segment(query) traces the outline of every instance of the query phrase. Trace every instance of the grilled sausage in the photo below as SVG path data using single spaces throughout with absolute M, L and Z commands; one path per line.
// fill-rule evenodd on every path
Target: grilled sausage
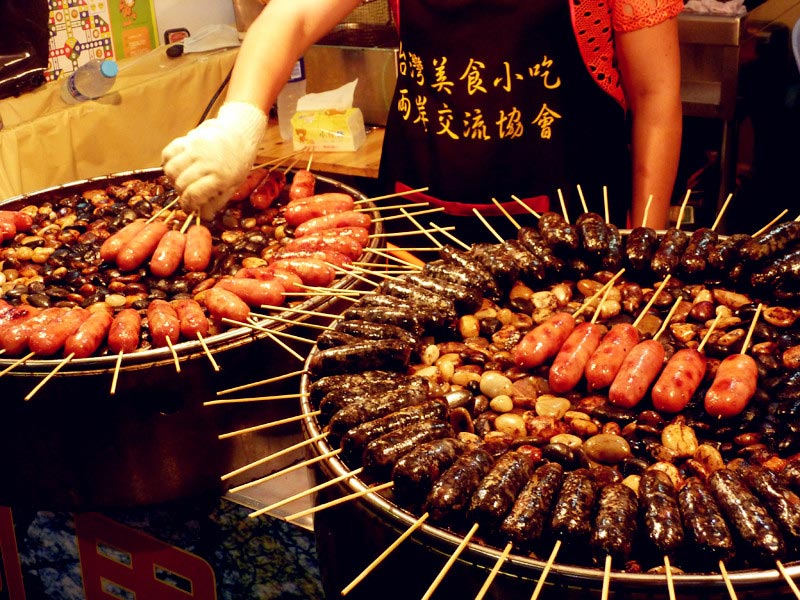
M 756 391 L 758 376 L 758 368 L 754 359 L 746 354 L 735 354 L 727 356 L 719 365 L 713 381 L 706 393 L 704 399 L 705 410 L 710 415 L 716 417 L 734 417 L 742 412 Z
M 490 273 L 492 277 L 502 289 L 509 289 L 513 282 L 519 279 L 521 270 L 519 265 L 510 249 L 502 244 L 478 243 L 472 245 L 467 253 L 467 256 L 482 266 Z
M 649 271 L 652 259 L 659 242 L 659 238 L 657 233 L 654 229 L 647 227 L 635 227 L 628 235 L 625 244 L 625 255 L 628 263 L 634 272 L 639 273 L 643 273 Z
M 318 419 L 322 425 L 326 424 L 335 413 L 346 406 L 372 398 L 376 398 L 382 394 L 391 390 L 398 392 L 413 387 L 418 388 L 423 385 L 427 386 L 426 382 L 420 378 L 399 375 L 395 373 L 395 377 L 387 380 L 379 379 L 372 381 L 354 381 L 345 388 L 336 388 L 325 394 L 317 403 L 320 413 Z
M 688 243 L 680 259 L 680 265 L 681 271 L 691 278 L 696 278 L 702 276 L 706 273 L 708 262 L 708 258 L 714 245 L 716 245 L 718 238 L 717 232 L 709 228 L 699 228 L 693 232 L 689 239 Z
M 312 233 L 290 240 L 284 247 L 285 252 L 301 252 L 332 251 L 345 255 L 351 260 L 357 260 L 362 254 L 365 246 L 355 237 L 351 235 L 342 235 L 332 230 L 323 231 Z
M 130 240 L 139 234 L 144 228 L 147 223 L 145 219 L 138 219 L 126 225 L 118 231 L 107 238 L 102 244 L 100 248 L 100 257 L 105 261 L 110 261 L 115 260 L 121 248 Z
M 503 242 L 502 247 L 507 257 L 516 263 L 519 271 L 519 279 L 531 285 L 536 285 L 544 281 L 547 275 L 546 265 L 542 259 L 536 255 L 530 252 L 516 239 L 511 239 Z
M 397 460 L 392 471 L 391 478 L 394 484 L 393 489 L 395 496 L 401 504 L 408 505 L 423 502 L 433 484 L 464 450 L 465 444 L 451 436 L 422 443 L 409 451 Z
M 615 273 L 621 269 L 624 263 L 624 243 L 622 235 L 618 228 L 613 223 L 606 223 L 608 239 L 608 250 L 601 258 L 601 264 L 602 268 Z
M 72 354 L 76 358 L 85 358 L 93 355 L 105 341 L 114 318 L 110 310 L 102 308 L 93 311 L 78 327 L 76 331 L 65 340 L 64 347 L 64 355 Z
M 524 226 L 518 230 L 517 239 L 524 248 L 532 255 L 539 257 L 545 268 L 546 274 L 557 274 L 563 272 L 565 265 L 564 259 L 558 257 L 554 254 L 552 249 L 544 240 L 538 230 L 532 227 Z
M 500 524 L 513 505 L 518 494 L 530 478 L 535 465 L 533 459 L 530 454 L 516 451 L 510 451 L 503 454 L 497 461 L 493 467 L 483 478 L 471 498 L 467 512 L 470 520 L 487 525 L 494 529 Z
M 345 320 L 358 320 L 387 325 L 394 326 L 407 331 L 416 337 L 420 336 L 423 332 L 423 328 L 418 315 L 403 307 L 379 306 L 354 306 L 347 309 L 342 314 Z M 383 298 L 391 298 L 384 296 L 377 296 Z
M 800 238 L 800 221 L 790 221 L 777 224 L 762 234 L 743 243 L 740 249 L 740 254 L 743 260 L 749 263 L 758 263 L 765 260 L 794 246 Z
M 44 323 L 31 332 L 28 344 L 30 350 L 38 355 L 45 356 L 53 355 L 62 349 L 68 337 L 75 333 L 80 325 L 89 317 L 89 311 L 80 307 L 76 307 L 68 310 L 57 319 Z
M 653 255 L 650 267 L 657 277 L 663 278 L 670 274 L 675 275 L 682 256 L 690 238 L 686 232 L 675 227 L 671 227 L 665 231 Z
M 684 545 L 684 533 L 680 509 L 675 488 L 670 478 L 662 471 L 655 469 L 648 469 L 641 475 L 638 488 L 639 504 L 644 528 L 650 543 L 662 557 L 671 555 Z
M 168 227 L 164 221 L 154 221 L 146 224 L 134 237 L 127 240 L 119 250 L 116 256 L 116 262 L 120 269 L 127 271 L 135 270 L 142 264 L 152 255 L 161 239 L 168 232 Z
M 405 279 L 410 283 L 433 292 L 440 296 L 446 297 L 453 301 L 455 308 L 460 314 L 471 313 L 475 312 L 481 305 L 483 300 L 482 296 L 476 289 L 463 286 L 459 284 L 417 273 L 405 274 Z
M 178 230 L 169 230 L 162 236 L 155 249 L 149 263 L 150 269 L 153 274 L 159 277 L 169 277 L 177 270 L 181 263 L 183 258 L 186 245 L 186 235 L 182 232 Z
M 555 356 L 575 327 L 575 320 L 571 313 L 557 312 L 527 333 L 513 351 L 514 360 L 517 365 L 523 368 L 531 368 L 541 365 L 548 359 Z
M 130 308 L 126 308 L 117 313 L 110 327 L 108 335 L 108 345 L 110 350 L 115 353 L 123 352 L 128 353 L 133 352 L 138 347 L 140 342 L 141 316 L 137 310 Z
M 304 285 L 315 287 L 327 287 L 334 281 L 336 274 L 335 268 L 321 260 L 312 258 L 281 258 L 270 263 L 269 267 L 275 269 L 280 269 L 294 273 L 299 276 Z
M 708 479 L 709 487 L 720 508 L 727 519 L 733 526 L 740 539 L 746 544 L 748 550 L 758 562 L 771 565 L 785 556 L 786 549 L 784 540 L 777 525 L 766 509 L 735 472 L 729 469 L 718 469 Z
M 451 299 L 429 290 L 400 279 L 388 279 L 381 284 L 381 293 L 387 295 L 405 299 L 414 305 L 431 307 L 443 315 L 449 320 L 455 321 L 458 315 L 454 303 Z
M 446 521 L 463 519 L 467 507 L 473 494 L 485 476 L 492 468 L 494 461 L 490 453 L 484 448 L 480 446 L 474 446 L 465 450 L 443 474 L 434 483 L 423 505 L 424 510 L 430 513 L 431 517 L 434 521 Z
M 358 227 L 368 230 L 371 226 L 371 218 L 368 213 L 349 210 L 350 211 L 337 212 L 310 219 L 297 226 L 294 232 L 294 236 L 298 238 L 310 234 L 338 228 L 349 227 Z
M 602 488 L 598 497 L 596 514 L 594 520 L 590 542 L 596 558 L 600 561 L 611 555 L 612 563 L 622 564 L 629 559 L 636 531 L 638 508 L 638 501 L 635 492 L 624 483 L 609 483 Z
M 619 323 L 614 325 L 602 339 L 587 363 L 584 373 L 589 391 L 601 389 L 610 386 L 617 374 L 626 356 L 639 342 L 639 334 L 637 329 L 628 323 Z
M 563 216 L 559 213 L 549 211 L 542 214 L 538 222 L 538 230 L 545 242 L 554 252 L 560 256 L 569 255 L 573 253 L 578 249 L 580 242 L 579 234 L 575 226 L 567 222 Z
M 684 348 L 677 351 L 668 361 L 653 387 L 651 393 L 651 399 L 656 410 L 671 413 L 681 412 L 689 402 L 702 381 L 706 370 L 706 360 L 705 355 L 693 348 Z
M 180 323 L 180 334 L 186 339 L 197 339 L 198 335 L 203 336 L 207 335 L 209 328 L 209 321 L 200 304 L 196 301 L 192 299 L 179 299 L 172 302 Z
M 698 558 L 705 559 L 710 562 L 725 561 L 733 557 L 735 550 L 734 542 L 727 524 L 717 503 L 708 487 L 698 477 L 688 477 L 678 492 L 678 501 L 683 525 L 687 540 L 691 540 L 695 549 L 699 550 Z
M 548 519 L 561 486 L 564 473 L 564 469 L 559 463 L 549 462 L 538 467 L 516 499 L 512 508 L 501 524 L 500 531 L 518 547 L 528 547 L 542 537 Z
M 625 408 L 631 408 L 637 405 L 644 397 L 648 389 L 658 375 L 664 363 L 665 351 L 661 343 L 655 340 L 645 340 L 636 345 L 625 357 L 614 380 L 609 388 L 608 395 L 609 401 L 614 405 Z
M 366 340 L 395 339 L 399 339 L 404 341 L 413 347 L 417 347 L 420 343 L 419 338 L 403 328 L 393 325 L 382 323 L 378 323 L 362 320 L 356 320 L 344 319 L 336 322 L 332 330 L 347 334 Z
M 409 344 L 397 339 L 374 340 L 364 341 L 349 345 L 322 350 L 313 354 L 309 360 L 308 369 L 311 374 L 317 376 L 324 374 L 328 374 L 352 372 L 367 369 L 382 369 L 399 371 L 407 367 L 410 359 L 412 348 Z
M 779 524 L 783 534 L 794 543 L 800 540 L 800 496 L 783 484 L 778 474 L 763 466 L 741 465 L 736 471 L 750 490 L 754 492 L 766 507 L 772 517 Z
M 4 328 L 12 325 L 16 323 L 20 323 L 38 313 L 41 309 L 27 304 L 13 305 L 1 300 L 2 304 L 2 308 L 0 308 L 0 332 Z
M 185 270 L 189 272 L 201 272 L 207 269 L 210 263 L 212 251 L 212 236 L 210 230 L 202 224 L 197 224 L 189 227 L 186 233 L 186 239 L 183 258 L 183 265 Z
M 363 455 L 363 463 L 365 472 L 376 477 L 385 477 L 389 475 L 399 459 L 417 446 L 436 439 L 453 437 L 455 434 L 449 422 L 424 420 L 412 423 L 394 431 L 389 432 L 370 442 L 366 445 Z
M 343 458 L 346 462 L 360 464 L 364 449 L 369 442 L 385 434 L 415 422 L 423 420 L 440 421 L 445 421 L 447 417 L 447 405 L 439 399 L 434 399 L 404 407 L 380 417 L 360 423 L 346 431 L 341 437 L 340 442 Z
M 334 192 L 318 194 L 310 197 L 291 201 L 287 204 L 284 214 L 288 225 L 295 227 L 313 218 L 322 216 L 333 213 L 353 210 L 355 204 L 352 196 L 346 193 Z
M 586 469 L 576 469 L 565 474 L 553 510 L 550 526 L 554 534 L 565 543 L 580 544 L 588 541 L 592 531 L 592 522 L 591 517 L 597 493 L 597 485 L 590 471 Z
M 286 176 L 282 171 L 274 169 L 267 172 L 267 175 L 262 179 L 249 195 L 249 199 L 252 206 L 258 210 L 265 210 L 270 207 L 279 196 L 286 184 Z
M 316 178 L 312 172 L 306 169 L 299 169 L 294 173 L 289 191 L 289 196 L 290 200 L 296 200 L 313 196 L 315 190 Z
M 267 175 L 267 170 L 264 166 L 256 169 L 251 169 L 243 182 L 239 186 L 229 200 L 233 202 L 244 200 L 249 197 L 251 193 L 255 190 L 258 185 Z
M 161 347 L 168 345 L 168 342 L 177 343 L 180 337 L 180 321 L 175 310 L 169 302 L 160 299 L 156 299 L 151 301 L 146 310 L 148 329 L 154 346 Z
M 448 263 L 451 263 L 469 271 L 472 275 L 475 282 L 479 282 L 481 288 L 485 290 L 484 295 L 489 298 L 494 299 L 499 299 L 502 295 L 498 284 L 489 271 L 467 254 L 456 249 L 448 245 L 444 245 L 439 251 L 441 259 Z
M 60 307 L 54 307 L 45 309 L 29 318 L 11 323 L 0 331 L 0 346 L 5 350 L 8 355 L 13 356 L 19 355 L 28 348 L 28 343 L 31 336 L 35 331 L 53 321 L 60 319 L 66 313 L 68 309 Z
M 603 328 L 595 323 L 585 322 L 575 327 L 558 352 L 549 370 L 549 383 L 551 391 L 558 393 L 564 393 L 574 388 L 583 376 L 587 362 L 597 348 L 601 340 Z
M 255 307 L 264 305 L 269 306 L 279 306 L 283 304 L 284 298 L 284 288 L 277 279 L 254 279 L 230 277 L 224 277 L 217 282 L 214 287 L 224 289 L 235 294 L 247 304 Z
M 475 278 L 470 270 L 454 263 L 449 263 L 441 259 L 427 262 L 423 268 L 422 274 L 437 280 L 447 281 L 461 286 L 468 289 L 477 290 L 481 290 L 481 286 L 480 281 Z
M 347 431 L 361 423 L 373 420 L 406 407 L 425 403 L 429 398 L 429 388 L 426 380 L 418 381 L 422 378 L 413 378 L 406 386 L 389 389 L 379 394 L 369 395 L 354 401 L 349 402 L 333 414 L 328 425 L 331 435 L 337 439 L 341 438 Z
M 598 259 L 605 255 L 609 249 L 609 231 L 604 220 L 599 214 L 588 212 L 580 215 L 576 220 L 575 225 L 577 229 L 580 241 L 584 251 L 591 256 Z

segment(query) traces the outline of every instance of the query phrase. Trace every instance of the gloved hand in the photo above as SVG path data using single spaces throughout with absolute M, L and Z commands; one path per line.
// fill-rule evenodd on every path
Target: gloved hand
M 243 102 L 227 102 L 220 109 L 217 117 L 205 121 L 186 135 L 174 140 L 162 150 L 162 162 L 164 171 L 173 181 L 177 190 L 181 193 L 181 206 L 188 211 L 199 211 L 201 218 L 211 220 L 217 212 L 221 210 L 251 169 L 266 126 L 267 118 L 262 110 L 251 104 Z

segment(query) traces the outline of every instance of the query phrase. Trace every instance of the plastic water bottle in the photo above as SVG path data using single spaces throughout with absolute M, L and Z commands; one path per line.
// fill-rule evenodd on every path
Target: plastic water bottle
M 112 60 L 99 60 L 93 59 L 73 72 L 64 80 L 61 90 L 61 99 L 68 104 L 73 104 L 101 97 L 110 90 L 114 83 L 118 72 L 118 67 L 116 62 Z
M 282 89 L 277 98 L 277 107 L 280 132 L 282 139 L 287 140 L 292 139 L 292 127 L 291 120 L 296 111 L 297 102 L 299 98 L 306 94 L 306 81 L 304 59 L 301 57 L 294 66 L 289 80 Z

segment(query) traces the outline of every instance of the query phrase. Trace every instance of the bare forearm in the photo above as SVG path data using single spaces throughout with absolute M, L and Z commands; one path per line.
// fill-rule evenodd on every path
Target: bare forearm
M 289 77 L 294 64 L 307 48 L 345 18 L 358 4 L 360 0 L 271 0 L 251 26 L 243 42 L 232 75 L 226 100 L 247 102 L 261 108 L 266 112 L 275 101 L 279 92 Z

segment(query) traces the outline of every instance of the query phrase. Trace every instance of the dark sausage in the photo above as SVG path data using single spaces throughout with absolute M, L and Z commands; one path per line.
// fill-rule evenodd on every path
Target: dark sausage
M 398 459 L 392 470 L 391 478 L 394 483 L 393 492 L 400 503 L 406 505 L 423 502 L 433 484 L 464 450 L 465 444 L 454 438 L 446 437 L 419 444 Z
M 631 552 L 636 531 L 638 508 L 638 501 L 635 492 L 624 483 L 612 483 L 604 486 L 600 492 L 590 542 L 596 558 L 600 561 L 604 560 L 607 556 L 611 556 L 613 563 L 621 564 L 628 560 Z
M 651 261 L 651 268 L 657 277 L 663 278 L 670 274 L 675 275 L 682 255 L 689 241 L 689 237 L 686 232 L 675 227 L 671 227 L 665 231 Z
M 316 376 L 327 374 L 353 372 L 368 369 L 403 370 L 408 366 L 411 354 L 412 347 L 404 341 L 396 339 L 388 339 L 373 341 L 364 341 L 349 345 L 332 348 L 315 352 L 309 360 L 308 367 L 310 373 Z
M 688 539 L 692 541 L 695 548 L 702 552 L 700 558 L 704 558 L 710 561 L 726 561 L 735 554 L 735 545 L 729 529 L 720 509 L 708 487 L 698 477 L 688 477 L 678 492 L 678 501 L 685 533 Z
M 550 526 L 554 534 L 564 542 L 579 544 L 587 542 L 592 530 L 592 524 L 591 517 L 597 493 L 597 485 L 590 471 L 586 469 L 579 469 L 567 472 L 564 478 L 554 506 Z
M 519 494 L 511 510 L 503 521 L 500 529 L 502 533 L 517 546 L 525 547 L 540 539 L 543 534 L 547 520 L 550 516 L 553 505 L 560 489 L 564 473 L 563 467 L 559 463 L 549 462 L 538 467 L 531 478 Z
M 499 525 L 513 505 L 518 494 L 530 478 L 534 468 L 534 461 L 530 454 L 516 451 L 510 451 L 503 454 L 497 461 L 491 470 L 485 476 L 472 496 L 468 509 L 468 516 L 471 520 L 494 527 Z
M 641 476 L 638 490 L 639 502 L 645 531 L 651 544 L 661 556 L 671 555 L 684 544 L 684 531 L 675 488 L 670 478 L 662 471 L 651 469 L 645 471 Z
M 399 459 L 419 445 L 437 439 L 451 437 L 455 435 L 451 425 L 445 421 L 439 421 L 423 420 L 387 433 L 368 443 L 364 449 L 363 458 L 363 465 L 366 473 L 379 478 L 388 477 Z
M 729 469 L 720 469 L 711 474 L 708 480 L 710 489 L 725 516 L 754 557 L 766 565 L 774 565 L 775 561 L 784 558 L 786 551 L 785 543 L 778 527 L 766 509 L 735 472 Z
M 424 510 L 430 513 L 433 521 L 442 521 L 463 519 L 465 511 L 473 494 L 486 474 L 490 471 L 494 463 L 492 456 L 487 450 L 479 446 L 475 446 L 467 449 L 434 483 L 423 506 Z

